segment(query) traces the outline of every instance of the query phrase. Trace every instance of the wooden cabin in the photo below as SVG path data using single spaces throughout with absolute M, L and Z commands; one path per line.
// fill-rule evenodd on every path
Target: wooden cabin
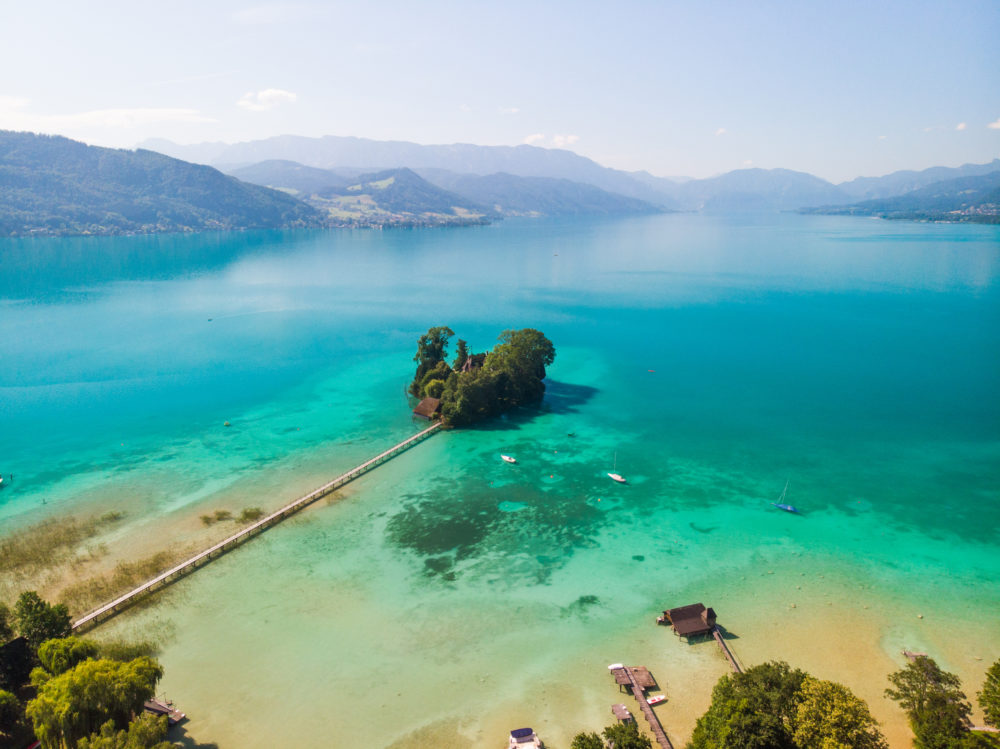
M 701 603 L 698 603 L 662 611 L 663 615 L 657 618 L 657 624 L 670 624 L 675 634 L 682 637 L 690 637 L 711 634 L 716 625 L 716 614 L 712 608 L 707 608 Z
M 421 400 L 413 411 L 413 415 L 428 420 L 432 420 L 440 414 L 441 406 L 441 402 L 439 398 L 427 397 Z

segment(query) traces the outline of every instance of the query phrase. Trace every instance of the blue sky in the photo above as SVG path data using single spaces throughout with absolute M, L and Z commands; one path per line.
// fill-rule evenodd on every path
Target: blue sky
M 616 168 L 701 177 L 747 166 L 808 171 L 834 181 L 903 169 L 988 161 L 1000 155 L 1000 2 L 993 0 L 918 2 L 472 2 L 312 2 L 257 4 L 225 0 L 163 3 L 0 0 L 0 128 L 60 133 L 96 144 L 130 147 L 150 136 L 185 142 L 245 140 L 283 134 L 356 136 L 421 142 L 564 147 Z

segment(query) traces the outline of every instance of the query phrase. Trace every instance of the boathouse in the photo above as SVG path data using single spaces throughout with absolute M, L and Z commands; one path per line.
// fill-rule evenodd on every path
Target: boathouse
M 690 637 L 708 634 L 712 633 L 716 625 L 716 614 L 712 608 L 707 608 L 701 603 L 697 603 L 663 611 L 663 615 L 657 618 L 657 624 L 669 624 L 676 635 L 683 637 Z
M 413 415 L 424 419 L 431 420 L 435 418 L 440 413 L 441 405 L 440 399 L 431 397 L 427 397 L 421 400 L 413 411 Z

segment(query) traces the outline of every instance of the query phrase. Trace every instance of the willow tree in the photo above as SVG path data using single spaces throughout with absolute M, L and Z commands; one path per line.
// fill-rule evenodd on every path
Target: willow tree
M 75 749 L 78 741 L 100 731 L 102 726 L 110 720 L 116 729 L 127 729 L 132 715 L 142 712 L 143 703 L 155 694 L 155 687 L 163 673 L 161 666 L 153 659 L 144 656 L 125 663 L 105 659 L 85 660 L 69 670 L 48 680 L 39 687 L 37 697 L 28 703 L 26 712 L 44 749 Z

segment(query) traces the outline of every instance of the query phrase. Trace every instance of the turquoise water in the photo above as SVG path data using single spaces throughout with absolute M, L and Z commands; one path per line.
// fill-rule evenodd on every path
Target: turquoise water
M 15 475 L 0 492 L 0 522 L 11 529 L 54 513 L 122 508 L 129 518 L 112 543 L 156 548 L 160 527 L 184 529 L 187 518 L 217 507 L 277 506 L 414 432 L 404 393 L 417 336 L 431 325 L 448 324 L 480 351 L 505 327 L 540 327 L 558 348 L 543 407 L 474 429 L 437 436 L 352 486 L 345 500 L 315 508 L 172 588 L 152 607 L 119 617 L 108 631 L 157 633 L 164 639 L 165 688 L 191 716 L 190 736 L 224 746 L 346 746 L 497 746 L 514 724 L 533 723 L 551 746 L 566 745 L 575 731 L 604 725 L 615 694 L 603 666 L 631 658 L 657 670 L 671 700 L 662 707 L 668 734 L 683 739 L 725 667 L 711 647 L 686 648 L 649 624 L 658 609 L 702 599 L 715 607 L 746 662 L 777 656 L 847 683 L 869 700 L 897 745 L 905 729 L 880 695 L 903 647 L 931 652 L 976 690 L 986 665 L 1000 655 L 1000 397 L 1000 230 L 994 227 L 897 223 L 831 217 L 671 215 L 602 221 L 518 221 L 460 230 L 265 233 L 99 239 L 1 241 L 0 473 Z M 786 483 L 799 517 L 769 506 Z M 625 487 L 606 479 L 613 466 L 630 479 Z M 673 677 L 701 688 L 671 691 Z M 363 724 L 364 742 L 343 732 Z

